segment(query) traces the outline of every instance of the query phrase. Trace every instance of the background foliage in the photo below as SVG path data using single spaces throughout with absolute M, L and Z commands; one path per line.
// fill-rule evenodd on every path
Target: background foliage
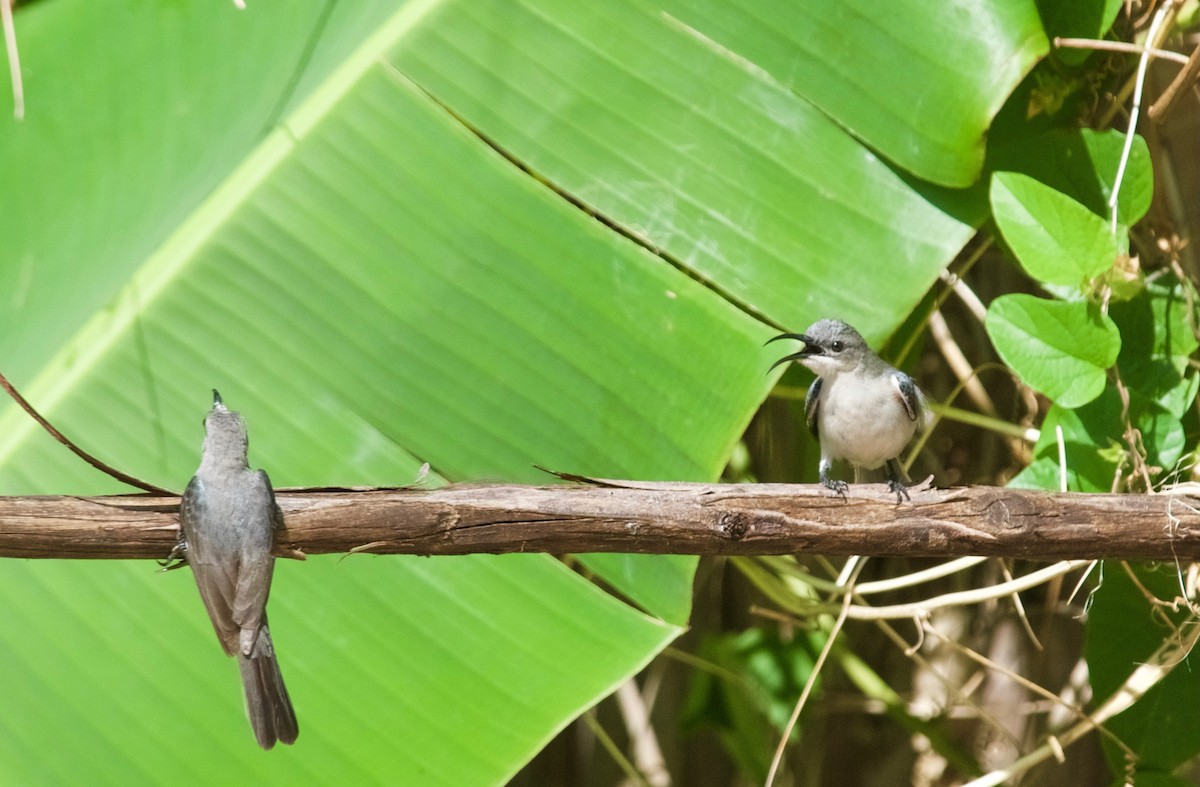
M 939 424 L 918 469 L 935 471 L 941 483 L 1006 480 L 1058 488 L 1056 425 L 1063 426 L 1072 488 L 1145 490 L 1178 465 L 1194 431 L 1194 299 L 1171 223 L 1151 203 L 1155 146 L 1102 129 L 1134 60 L 1066 51 L 1051 52 L 1050 38 L 1105 35 L 1120 2 L 1020 2 L 894 5 L 884 23 L 874 2 L 767 7 L 757 3 L 408 0 L 287 7 L 49 0 L 23 5 L 16 12 L 27 115 L 0 130 L 0 368 L 62 429 L 108 461 L 170 488 L 182 488 L 196 464 L 209 387 L 247 416 L 253 461 L 279 485 L 406 483 L 426 461 L 434 480 L 546 481 L 532 465 L 618 478 L 743 480 L 812 477 L 811 446 L 796 436 L 796 401 L 807 379 L 788 374 L 745 432 L 776 380 L 768 336 L 836 314 L 913 368 L 936 401 L 949 402 L 965 385 L 977 415 L 944 409 L 949 417 L 988 428 Z M 186 572 L 159 576 L 151 565 L 4 561 L 0 593 L 11 616 L 0 626 L 0 767 L 17 781 L 318 780 L 332 772 L 361 782 L 503 783 L 565 725 L 640 670 L 691 622 L 673 661 L 657 660 L 633 687 L 652 708 L 650 683 L 666 687 L 654 730 L 626 736 L 607 702 L 573 745 L 560 738 L 518 781 L 615 779 L 593 735 L 665 745 L 679 783 L 759 780 L 830 621 L 814 613 L 825 589 L 794 559 L 708 565 L 696 576 L 697 607 L 691 610 L 696 559 L 590 555 L 424 559 L 353 557 L 280 564 L 271 605 L 273 629 L 303 732 L 294 750 L 257 752 L 240 712 L 234 667 L 219 655 Z M 803 723 L 786 770 L 798 783 L 915 774 L 923 761 L 971 774 L 991 764 L 953 719 L 957 687 L 935 701 L 921 670 L 873 631 L 850 632 L 820 695 L 831 703 L 850 691 L 878 704 L 831 734 L 836 704 Z M 118 490 L 41 434 L 12 406 L 0 407 L 0 493 L 94 493 Z M 949 325 L 975 366 L 994 360 L 987 338 L 1024 385 L 994 373 L 980 401 L 930 347 L 921 352 L 925 326 Z M 986 650 L 997 609 L 958 621 L 963 640 Z M 987 317 L 946 298 L 956 280 L 988 303 Z M 1118 685 L 1131 663 L 1126 655 L 1105 660 L 1098 687 Z M 1007 735 L 1032 746 L 1051 723 L 1038 717 Z M 1096 604 L 1146 600 L 1112 585 L 1096 595 Z M 1113 223 L 1107 205 L 1122 157 L 1127 164 Z M 782 625 L 745 617 L 752 603 L 785 615 Z M 1153 762 L 1162 771 L 1193 755 L 1194 746 Z M 1112 617 L 1088 619 L 1089 636 L 1107 634 Z M 1078 642 L 1059 643 L 1058 663 L 1078 658 Z M 1041 436 L 1030 450 L 1019 437 L 1040 424 Z M 978 586 L 997 578 L 981 567 L 968 581 Z M 907 567 L 872 563 L 872 572 L 901 573 Z M 679 717 L 700 746 L 678 739 Z

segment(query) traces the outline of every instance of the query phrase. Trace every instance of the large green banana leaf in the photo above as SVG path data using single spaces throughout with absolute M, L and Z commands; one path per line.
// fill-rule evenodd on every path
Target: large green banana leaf
M 252 463 L 268 468 L 276 485 L 409 482 L 424 461 L 440 480 L 544 480 L 533 464 L 608 477 L 714 479 L 774 378 L 763 373 L 778 352 L 761 348 L 775 325 L 797 328 L 824 314 L 841 314 L 878 340 L 902 319 L 972 232 L 846 131 L 872 139 L 754 60 L 753 25 L 725 44 L 720 27 L 650 3 L 351 2 L 235 8 L 232 3 L 41 0 L 16 13 L 27 102 L 26 119 L 0 122 L 0 369 L 81 445 L 130 472 L 179 490 L 194 470 L 211 387 L 249 420 Z M 584 556 L 585 563 L 625 597 L 618 601 L 549 556 L 388 558 L 360 556 L 280 563 L 270 606 L 274 636 L 303 730 L 294 749 L 260 753 L 241 712 L 235 665 L 221 655 L 187 571 L 158 575 L 153 564 L 3 561 L 0 575 L 0 770 L 10 782 L 272 781 L 478 784 L 502 782 L 568 721 L 637 670 L 679 632 L 688 618 L 692 557 Z M 81 493 L 120 491 L 37 430 L 14 406 L 0 407 L 0 493 Z M 883 40 L 897 69 L 928 60 L 955 72 L 952 90 L 975 91 L 978 106 L 997 107 L 1038 53 L 1012 35 L 996 38 L 1009 71 L 965 80 L 951 53 Z M 945 140 L 915 109 L 905 122 L 916 135 Z M 808 29 L 783 6 L 777 23 L 793 37 Z M 919 17 L 894 19 L 908 42 L 922 37 Z M 983 139 L 979 129 L 957 141 L 966 160 Z

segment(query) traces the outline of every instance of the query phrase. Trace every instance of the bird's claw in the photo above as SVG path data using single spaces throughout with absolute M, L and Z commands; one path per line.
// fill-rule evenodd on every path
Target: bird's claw
M 829 489 L 844 500 L 848 499 L 847 495 L 849 487 L 847 481 L 831 479 L 826 478 L 821 480 L 821 484 L 825 487 Z
M 160 571 L 168 571 L 181 568 L 187 564 L 187 541 L 181 538 L 166 557 L 165 559 L 156 561 L 161 566 Z
M 894 479 L 892 479 L 887 481 L 888 488 L 894 493 L 896 494 L 898 505 L 905 500 L 911 501 L 907 488 L 903 483 Z

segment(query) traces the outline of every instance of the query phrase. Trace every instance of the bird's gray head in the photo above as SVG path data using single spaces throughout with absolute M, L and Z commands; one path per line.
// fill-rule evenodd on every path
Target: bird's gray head
M 802 334 L 784 333 L 769 340 L 792 339 L 803 342 L 805 346 L 802 350 L 779 359 L 771 368 L 794 360 L 800 362 L 821 377 L 829 377 L 854 370 L 867 358 L 872 357 L 872 352 L 862 336 L 850 325 L 840 320 L 824 319 L 813 324 Z
M 205 436 L 202 455 L 202 465 L 243 467 L 247 466 L 248 437 L 244 421 L 238 413 L 227 408 L 224 404 L 218 392 L 214 389 L 214 405 L 205 418 Z

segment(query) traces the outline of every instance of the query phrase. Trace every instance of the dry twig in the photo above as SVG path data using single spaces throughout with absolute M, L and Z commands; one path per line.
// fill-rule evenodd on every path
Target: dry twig
M 1192 497 L 1187 486 L 1170 494 L 1122 495 L 1067 493 L 988 487 L 941 490 L 913 488 L 911 504 L 897 505 L 884 485 L 854 485 L 846 502 L 815 485 L 610 482 L 608 486 L 457 485 L 435 490 L 396 489 L 278 493 L 286 524 L 276 540 L 278 555 L 340 553 L 356 550 L 382 554 L 456 554 L 522 552 L 764 555 L 797 553 L 953 557 L 980 555 L 1044 560 L 1116 557 L 1159 560 L 1200 559 L 1200 514 L 1177 499 Z M 93 497 L 0 497 L 0 556 L 35 558 L 159 558 L 176 543 L 178 499 L 143 496 Z

